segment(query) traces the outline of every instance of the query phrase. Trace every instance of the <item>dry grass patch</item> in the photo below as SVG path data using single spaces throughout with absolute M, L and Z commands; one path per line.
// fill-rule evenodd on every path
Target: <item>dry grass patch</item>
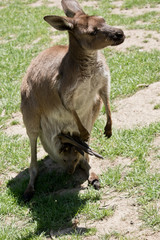
M 6 122 L 6 126 L 4 130 L 5 133 L 9 136 L 13 136 L 18 134 L 22 136 L 22 137 L 26 137 L 26 131 L 23 123 L 22 116 L 20 112 L 16 112 L 18 113 L 14 113 L 13 112 L 12 117 L 9 121 Z
M 160 50 L 160 33 L 158 33 L 155 31 L 138 29 L 134 30 L 128 30 L 123 28 L 125 27 L 121 27 L 124 31 L 126 38 L 123 44 L 120 45 L 115 47 L 116 50 L 121 51 L 125 51 L 132 47 L 139 48 L 140 48 L 140 51 L 146 51 L 148 52 L 155 49 Z
M 39 0 L 33 3 L 29 4 L 29 6 L 34 7 L 40 7 L 44 5 L 48 7 L 57 7 L 61 9 L 61 1 L 59 0 L 53 0 L 47 1 Z
M 106 200 L 106 205 L 103 206 L 107 208 L 111 206 L 115 208 L 115 211 L 113 216 L 108 219 L 105 219 L 101 221 L 94 223 L 93 223 L 88 227 L 92 227 L 96 226 L 97 230 L 97 235 L 99 236 L 103 235 L 108 234 L 111 232 L 117 232 L 123 235 L 128 235 L 132 234 L 132 238 L 134 235 L 133 233 L 137 231 L 137 227 L 139 229 L 142 224 L 138 217 L 138 208 L 134 199 L 132 198 L 128 198 L 127 194 L 123 193 L 117 193 L 117 196 L 113 197 L 112 199 Z M 112 195 L 108 196 L 111 197 L 111 196 Z
M 113 8 L 111 13 L 114 14 L 122 14 L 128 16 L 137 16 L 142 15 L 146 13 L 153 12 L 153 11 L 156 12 L 160 12 L 160 4 L 156 5 L 156 7 L 152 7 L 148 4 L 144 7 L 143 8 L 139 8 L 135 7 L 130 9 L 122 9 L 122 6 L 123 2 L 119 1 L 121 2 L 114 2 L 114 6 L 117 6 L 114 9 Z
M 94 9 L 98 8 L 98 1 L 85 1 L 81 3 L 82 8 L 85 7 L 93 7 Z
M 29 6 L 34 7 L 40 7 L 44 5 L 48 7 L 57 7 L 61 9 L 62 9 L 61 2 L 61 0 L 49 0 L 47 1 L 39 0 L 33 3 L 29 4 Z M 81 6 L 84 7 L 91 7 L 98 8 L 98 1 L 85 1 L 81 3 Z
M 141 127 L 147 125 L 147 126 L 152 123 L 154 122 L 158 122 L 160 118 L 160 109 L 154 109 L 155 105 L 160 102 L 160 82 L 158 82 L 152 84 L 148 87 L 137 92 L 132 96 L 119 100 L 115 100 L 114 103 L 116 110 L 117 111 L 112 113 L 113 122 L 113 126 L 117 128 L 121 128 L 128 129 L 136 127 Z

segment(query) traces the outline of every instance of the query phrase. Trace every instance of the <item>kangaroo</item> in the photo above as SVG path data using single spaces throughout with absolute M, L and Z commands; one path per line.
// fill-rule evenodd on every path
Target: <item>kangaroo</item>
M 89 155 L 91 151 L 86 150 L 85 142 L 89 141 L 90 134 L 94 123 L 97 118 L 103 101 L 106 112 L 106 125 L 104 131 L 105 136 L 109 138 L 112 134 L 112 123 L 109 99 L 110 91 L 110 72 L 103 55 L 99 50 L 109 46 L 114 46 L 122 43 L 125 38 L 123 30 L 107 25 L 104 19 L 100 16 L 90 16 L 86 14 L 76 0 L 62 0 L 62 6 L 66 16 L 58 16 L 52 15 L 44 17 L 44 20 L 57 30 L 62 31 L 68 31 L 69 41 L 69 46 L 62 46 L 60 45 L 54 46 L 42 52 L 32 61 L 22 82 L 21 89 L 21 110 L 23 119 L 30 142 L 31 149 L 30 178 L 29 183 L 24 194 L 24 199 L 30 200 L 35 192 L 34 185 L 38 173 L 37 158 L 37 138 L 39 137 L 45 150 L 53 160 L 60 164 L 72 174 L 79 163 L 82 166 L 90 177 L 93 179 L 94 174 L 90 172 L 89 159 Z M 82 140 L 77 147 L 77 140 L 75 140 L 75 136 Z

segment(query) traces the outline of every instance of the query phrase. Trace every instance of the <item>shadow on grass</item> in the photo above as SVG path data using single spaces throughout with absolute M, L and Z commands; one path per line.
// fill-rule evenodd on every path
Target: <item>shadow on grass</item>
M 87 180 L 87 176 L 85 174 L 82 169 L 78 168 L 72 177 L 63 172 L 53 161 L 47 157 L 39 162 L 39 174 L 35 186 L 36 191 L 34 197 L 30 202 L 25 204 L 22 199 L 23 194 L 28 183 L 29 179 L 28 169 L 24 170 L 25 171 L 19 173 L 16 177 L 9 181 L 8 187 L 16 199 L 18 203 L 22 206 L 26 205 L 31 213 L 33 222 L 37 222 L 37 228 L 35 233 L 33 234 L 38 235 L 43 232 L 47 235 L 52 233 L 53 236 L 57 236 L 62 235 L 71 234 L 75 232 L 79 234 L 83 234 L 88 229 L 82 228 L 78 228 L 74 229 L 72 220 L 84 206 L 86 202 L 86 199 L 81 199 L 78 192 L 84 188 L 80 185 Z

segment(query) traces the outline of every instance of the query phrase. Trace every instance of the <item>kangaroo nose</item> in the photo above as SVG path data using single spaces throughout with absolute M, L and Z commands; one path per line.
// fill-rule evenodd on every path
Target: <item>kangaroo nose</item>
M 119 29 L 115 34 L 115 38 L 120 39 L 125 37 L 123 31 Z

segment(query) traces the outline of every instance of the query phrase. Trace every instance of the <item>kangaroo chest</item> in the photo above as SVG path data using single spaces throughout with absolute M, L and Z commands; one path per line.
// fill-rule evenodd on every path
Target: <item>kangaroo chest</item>
M 104 68 L 103 64 L 101 62 L 95 66 L 90 66 L 82 71 L 82 69 L 80 69 L 79 73 L 74 77 L 71 84 L 70 85 L 68 84 L 69 87 L 63 92 L 62 99 L 62 100 L 67 108 L 79 111 L 81 115 L 90 109 L 98 95 L 101 88 L 108 84 L 107 82 L 109 77 L 109 72 L 107 72 Z

